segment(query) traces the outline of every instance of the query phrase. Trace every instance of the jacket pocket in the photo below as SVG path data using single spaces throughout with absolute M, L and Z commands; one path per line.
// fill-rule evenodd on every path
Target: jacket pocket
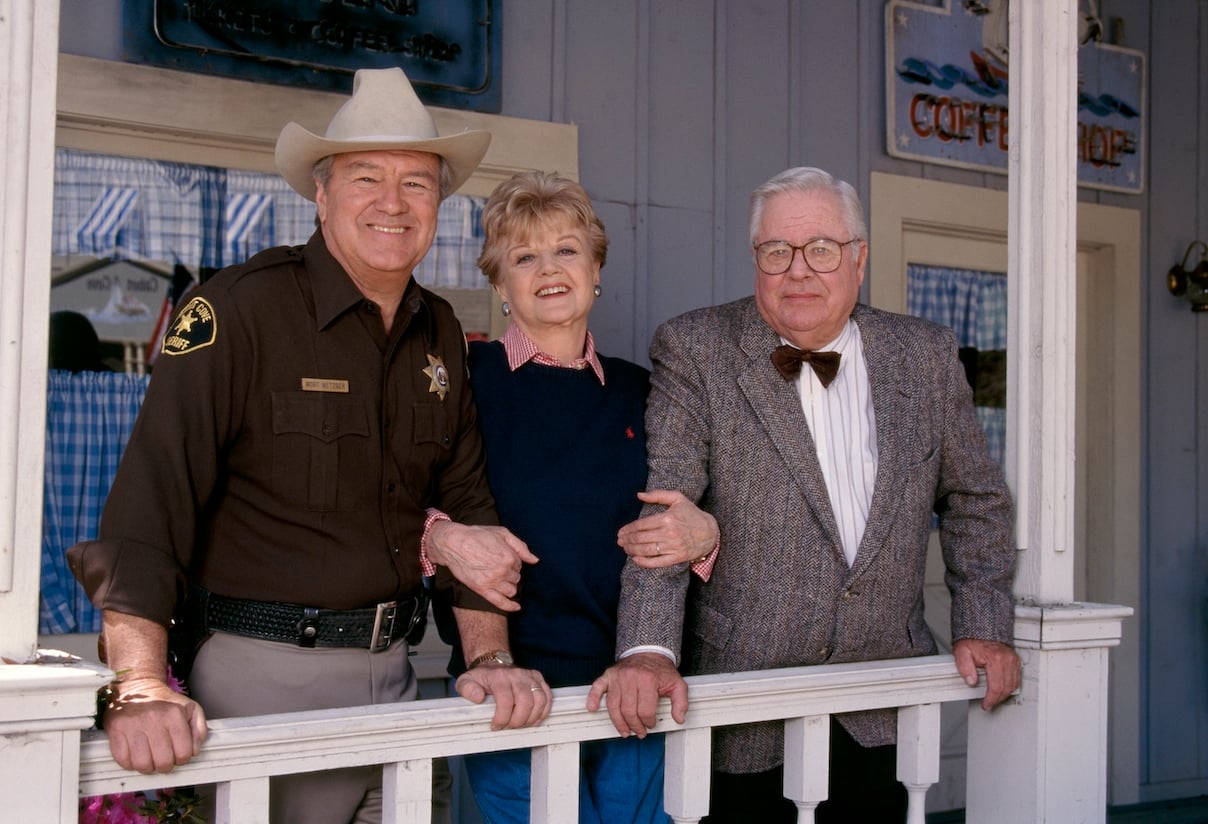
M 684 673 L 717 672 L 724 666 L 722 660 L 733 631 L 733 623 L 727 616 L 696 599 L 690 598 L 685 615 L 683 669 Z
M 353 508 L 358 497 L 355 490 L 366 469 L 372 466 L 369 455 L 370 429 L 364 400 L 360 395 L 301 392 L 275 392 L 272 396 L 273 458 L 273 485 L 278 494 L 288 502 L 312 511 L 330 511 Z

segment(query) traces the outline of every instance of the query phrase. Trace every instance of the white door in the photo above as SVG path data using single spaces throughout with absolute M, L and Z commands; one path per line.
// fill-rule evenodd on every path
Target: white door
M 1078 209 L 1077 293 L 1077 362 L 1075 598 L 1081 600 L 1139 606 L 1140 491 L 1140 313 L 1139 212 L 1080 202 Z M 874 173 L 871 180 L 869 298 L 874 307 L 907 312 L 907 266 L 911 264 L 1007 273 L 1007 192 Z M 1126 627 L 1123 645 L 1113 652 L 1109 696 L 1109 803 L 1134 803 L 1138 781 L 1139 647 L 1137 630 Z M 941 781 L 928 795 L 928 811 L 964 808 L 966 729 L 963 707 L 944 705 Z M 943 650 L 950 651 L 949 598 L 943 579 L 937 539 L 933 536 L 925 595 L 928 622 Z

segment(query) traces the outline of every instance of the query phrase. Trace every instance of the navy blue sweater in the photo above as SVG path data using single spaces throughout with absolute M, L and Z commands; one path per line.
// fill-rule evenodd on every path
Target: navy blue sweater
M 509 614 L 510 645 L 518 665 L 540 670 L 552 687 L 588 684 L 614 661 L 619 579 L 625 556 L 615 540 L 618 529 L 638 516 L 642 506 L 635 493 L 645 489 L 647 473 L 644 415 L 650 375 L 644 368 L 623 360 L 600 356 L 606 380 L 602 387 L 592 370 L 575 370 L 528 363 L 511 373 L 502 343 L 470 343 L 469 369 L 487 455 L 487 474 L 501 522 L 526 543 L 541 562 L 524 567 L 519 612 Z M 451 664 L 455 674 L 465 668 L 458 649 Z

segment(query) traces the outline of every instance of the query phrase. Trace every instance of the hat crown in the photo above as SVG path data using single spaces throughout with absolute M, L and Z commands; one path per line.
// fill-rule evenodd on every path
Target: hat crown
M 278 170 L 294 190 L 307 199 L 314 200 L 318 192 L 312 171 L 322 157 L 349 152 L 378 151 L 422 151 L 443 157 L 442 194 L 454 192 L 470 177 L 485 155 L 490 143 L 490 134 L 482 130 L 466 130 L 441 138 L 430 113 L 417 96 L 402 69 L 397 67 L 387 69 L 361 69 L 355 73 L 352 95 L 334 115 L 322 137 L 293 122 L 287 123 L 278 138 L 275 155 Z
M 431 140 L 439 136 L 433 119 L 416 94 L 401 67 L 382 69 L 361 69 L 355 73 L 352 96 L 339 110 L 329 124 L 326 134 L 328 140 L 355 141 L 390 137 L 419 140 Z

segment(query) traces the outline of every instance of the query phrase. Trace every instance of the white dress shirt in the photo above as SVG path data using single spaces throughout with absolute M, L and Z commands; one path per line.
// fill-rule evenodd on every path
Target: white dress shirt
M 875 416 L 861 338 L 856 323 L 849 319 L 838 337 L 818 351 L 837 351 L 841 356 L 838 374 L 826 389 L 811 368 L 803 368 L 796 382 L 806 421 L 813 440 L 849 567 L 853 564 L 867 522 L 877 469 L 877 454 Z

